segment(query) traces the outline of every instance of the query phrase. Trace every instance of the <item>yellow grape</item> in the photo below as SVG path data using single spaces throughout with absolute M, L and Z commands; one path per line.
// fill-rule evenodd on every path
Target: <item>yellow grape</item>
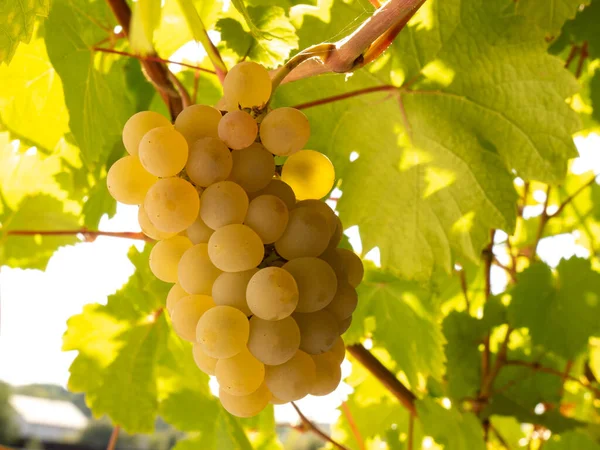
M 258 271 L 257 267 L 249 270 L 240 272 L 225 272 L 221 273 L 212 286 L 212 295 L 214 300 L 217 305 L 226 305 L 234 307 L 240 310 L 247 316 L 252 315 L 246 300 L 246 290 L 248 283 L 252 277 Z
M 296 198 L 294 193 L 292 189 L 288 184 L 284 182 L 279 179 L 272 179 L 268 185 L 264 188 L 259 191 L 252 193 L 251 198 L 255 198 L 261 195 L 274 195 L 281 199 L 285 203 L 289 210 L 293 209 L 296 202 Z
M 212 184 L 226 179 L 229 175 L 231 171 L 233 163 L 231 152 L 227 146 L 219 139 L 210 137 L 206 137 L 197 140 L 190 148 L 189 157 L 186 166 L 186 172 L 190 179 L 198 186 L 206 187 Z
M 358 296 L 356 291 L 348 282 L 340 280 L 338 283 L 338 287 L 333 300 L 329 303 L 325 309 L 333 314 L 339 323 L 351 316 L 358 304 Z
M 186 237 L 177 235 L 165 240 L 160 241 L 155 244 L 150 253 L 149 260 L 149 265 L 152 272 L 157 278 L 163 281 L 173 283 L 177 282 L 177 266 L 182 256 L 192 245 L 191 241 Z
M 175 177 L 159 179 L 148 191 L 144 200 L 144 207 L 150 219 L 157 229 L 164 232 L 170 232 L 179 233 L 189 227 L 195 220 L 199 211 L 200 202 L 198 193 L 192 184 L 180 178 Z
M 188 144 L 184 137 L 171 125 L 152 129 L 142 137 L 139 146 L 139 156 L 142 166 L 150 173 L 158 177 L 168 177 L 177 175 L 185 166 L 188 156 Z
M 226 272 L 237 272 L 246 271 L 256 267 L 260 264 L 264 256 L 264 247 L 260 238 L 252 229 L 244 225 L 238 224 L 231 224 L 220 228 L 213 233 L 208 242 L 208 253 L 213 264 L 218 268 Z
M 295 313 L 293 316 L 299 326 L 301 337 L 300 349 L 312 355 L 321 354 L 331 349 L 340 333 L 339 332 L 340 327 L 334 315 L 325 309 L 310 313 Z
M 210 295 L 212 291 L 212 285 L 217 278 L 222 272 L 213 265 L 208 254 L 208 246 L 205 242 L 195 245 L 187 250 L 182 256 L 178 265 L 178 280 L 183 289 L 192 294 L 203 294 Z
M 334 249 L 338 246 L 341 241 L 343 234 L 343 225 L 339 217 L 340 216 L 335 215 L 336 223 L 335 229 L 330 239 L 327 249 Z
M 173 308 L 171 314 L 171 318 L 174 330 L 181 338 L 191 342 L 196 341 L 196 328 L 202 316 L 216 306 L 210 296 L 202 295 L 190 295 L 180 299 Z
M 326 219 L 328 228 L 332 236 L 335 233 L 339 219 L 329 205 L 323 201 L 319 200 L 311 199 L 306 200 L 302 200 L 296 204 L 296 208 L 309 208 L 322 214 Z
M 215 105 L 215 108 L 220 111 L 227 111 L 235 109 L 237 109 L 237 107 L 232 107 L 225 96 L 222 96 L 217 102 Z
M 157 181 L 157 177 L 147 172 L 143 167 L 136 156 L 128 155 L 116 161 L 109 170 L 107 176 L 107 188 L 112 197 L 120 203 L 132 205 L 138 205 L 144 202 L 144 199 L 148 191 L 153 185 Z
M 171 288 L 167 296 L 166 303 L 166 307 L 167 311 L 171 314 L 174 307 L 182 298 L 191 295 L 183 289 L 179 283 L 175 283 Z
M 241 150 L 236 150 L 231 153 L 233 160 L 233 166 L 230 174 L 229 179 L 237 183 L 241 186 L 249 193 L 258 191 L 266 187 L 272 179 L 275 172 L 275 162 L 272 154 L 267 151 L 260 143 L 253 143 L 248 147 Z
M 269 244 L 274 242 L 281 237 L 285 230 L 289 219 L 289 212 L 284 202 L 274 195 L 262 195 L 253 199 L 249 204 L 248 210 L 245 221 L 245 224 L 254 230 L 259 236 L 264 244 Z
M 257 390 L 264 381 L 265 371 L 264 364 L 254 357 L 247 349 L 244 349 L 232 357 L 218 360 L 215 370 L 215 374 L 221 390 L 235 396 L 247 395 Z
M 165 117 L 158 113 L 151 111 L 141 111 L 130 117 L 124 126 L 122 135 L 124 145 L 128 153 L 132 155 L 137 155 L 139 144 L 143 136 L 149 131 L 155 128 L 170 125 L 170 121 Z
M 299 348 L 300 342 L 300 332 L 298 327 L 293 318 L 289 316 L 281 320 L 273 321 L 264 320 L 254 315 L 250 320 L 250 333 L 248 343 L 248 349 L 258 360 L 265 364 L 272 365 L 282 364 L 291 359 Z
M 343 263 L 342 259 L 336 248 L 331 248 L 328 246 L 327 250 L 320 255 L 319 258 L 327 262 L 333 269 L 339 281 L 347 281 L 348 276 L 347 273 L 346 268 Z
M 317 311 L 324 308 L 330 304 L 336 293 L 338 285 L 337 277 L 331 266 L 321 259 L 314 257 L 304 257 L 288 261 L 282 268 L 289 272 L 294 278 L 298 286 L 299 294 L 299 300 L 295 311 L 305 313 Z
M 205 105 L 192 105 L 185 108 L 177 117 L 175 121 L 175 127 L 186 139 L 190 148 L 199 139 L 205 137 L 218 138 L 218 125 L 222 116 L 220 111 L 213 107 Z
M 363 278 L 364 274 L 364 267 L 361 258 L 352 251 L 351 250 L 339 248 L 336 251 L 340 257 L 346 273 L 348 281 L 352 287 L 356 288 L 361 282 Z
M 264 383 L 258 389 L 247 396 L 237 396 L 229 394 L 223 389 L 219 389 L 219 397 L 222 405 L 229 413 L 237 417 L 248 418 L 258 414 L 268 405 L 272 395 Z
M 204 353 L 199 343 L 193 343 L 193 357 L 195 362 L 199 369 L 208 375 L 215 375 L 215 370 L 218 359 L 210 357 Z
M 299 350 L 294 355 L 291 359 L 284 363 L 279 365 L 266 367 L 265 382 L 268 388 L 276 398 L 283 402 L 295 401 L 300 399 L 307 395 L 316 378 L 316 366 L 309 354 Z
M 232 357 L 245 349 L 249 334 L 249 326 L 247 318 L 242 312 L 235 308 L 228 306 L 215 306 L 207 311 L 200 319 L 197 324 L 196 331 L 196 341 L 200 344 L 203 351 L 209 356 L 220 359 Z
M 162 240 L 167 239 L 174 236 L 176 233 L 163 232 L 157 229 L 154 225 L 150 220 L 144 208 L 143 204 L 140 204 L 138 211 L 138 222 L 143 233 L 147 236 L 155 240 Z
M 340 365 L 345 358 L 345 350 L 346 352 L 345 344 L 341 336 L 338 336 L 332 347 L 326 354 L 330 355 L 330 357 L 334 360 L 336 364 Z
M 316 377 L 314 382 L 311 386 L 309 391 L 311 395 L 322 396 L 329 394 L 337 388 L 341 381 L 341 368 L 329 354 L 325 353 L 320 355 L 311 355 L 316 367 Z
M 310 136 L 310 125 L 308 120 L 304 113 L 294 108 L 288 107 L 283 107 L 270 111 L 264 118 L 261 123 L 260 130 L 260 136 L 262 144 L 272 153 L 279 156 L 288 156 L 302 149 L 307 142 Z
M 229 112 L 222 118 L 219 124 L 218 129 L 219 138 L 230 148 L 236 150 L 240 150 L 249 146 L 255 141 L 258 130 L 258 125 L 252 116 L 244 111 L 239 110 Z
M 276 405 L 281 405 L 289 403 L 290 402 L 284 401 L 279 399 L 274 396 L 272 396 L 270 402 L 271 404 Z
M 350 326 L 352 322 L 352 316 L 350 316 L 339 323 L 339 328 L 340 326 L 339 332 L 340 337 L 342 335 L 347 331 Z
M 246 292 L 246 297 L 248 305 L 253 314 L 262 319 L 267 320 L 280 320 L 290 315 L 295 309 L 298 302 L 298 287 L 292 275 L 284 269 L 276 267 L 268 267 L 258 271 L 249 281 Z
M 311 199 L 320 199 L 329 193 L 333 186 L 335 179 L 335 175 L 334 168 L 330 160 L 323 154 L 319 152 L 311 150 L 302 150 L 290 156 L 285 162 L 282 169 L 281 179 L 291 186 L 298 200 Z
M 237 64 L 228 72 L 223 83 L 223 90 L 228 104 L 243 108 L 262 107 L 270 99 L 272 86 L 269 73 L 264 67 L 254 62 L 246 61 Z
M 192 224 L 187 228 L 186 233 L 189 239 L 195 244 L 203 243 L 207 243 L 214 230 L 206 225 L 198 213 L 198 216 L 193 224 Z
M 220 181 L 206 188 L 202 195 L 200 209 L 200 215 L 205 224 L 215 230 L 227 225 L 234 224 L 241 224 L 245 219 L 249 203 L 248 196 L 241 186 L 231 181 Z
M 288 224 L 282 236 L 275 243 L 275 247 L 278 253 L 284 258 L 289 260 L 301 257 L 318 256 L 324 252 L 329 242 L 331 236 L 326 219 L 321 213 L 310 208 L 297 208 L 290 211 Z

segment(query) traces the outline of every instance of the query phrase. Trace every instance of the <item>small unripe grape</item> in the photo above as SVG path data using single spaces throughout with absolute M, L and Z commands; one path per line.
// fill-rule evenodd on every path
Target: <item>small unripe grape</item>
M 210 137 L 199 138 L 191 147 L 188 160 L 186 166 L 186 173 L 195 184 L 199 186 L 206 187 L 216 182 L 224 180 L 229 176 L 232 168 L 233 162 L 231 153 L 228 147 L 219 139 Z
M 143 136 L 149 131 L 155 128 L 170 125 L 170 121 L 165 117 L 158 113 L 151 111 L 141 111 L 130 117 L 124 126 L 122 135 L 125 148 L 130 155 L 137 155 L 139 144 Z
M 294 193 L 292 189 L 288 184 L 284 182 L 279 179 L 272 179 L 268 185 L 264 188 L 250 195 L 251 199 L 255 198 L 261 195 L 274 195 L 281 199 L 286 205 L 289 210 L 293 209 L 296 203 L 296 198 Z
M 258 235 L 250 228 L 244 225 L 238 224 L 231 224 L 220 228 L 213 233 L 208 243 L 208 253 L 213 264 L 218 268 L 226 272 L 238 272 L 250 270 L 258 266 L 261 262 L 264 256 L 264 246 Z
M 227 103 L 243 108 L 262 107 L 270 98 L 272 87 L 270 76 L 267 70 L 256 62 L 244 61 L 234 66 L 227 74 L 223 83 L 223 87 L 224 95 L 227 99 Z
M 171 314 L 171 320 L 173 324 L 173 329 L 181 338 L 191 342 L 195 342 L 196 332 L 196 327 L 201 317 L 208 311 L 215 306 L 211 297 L 204 295 L 190 295 L 179 300 L 173 308 Z
M 222 115 L 218 109 L 207 105 L 192 105 L 185 108 L 177 117 L 175 121 L 175 127 L 186 139 L 190 147 L 199 139 L 205 137 L 218 138 L 218 125 Z
M 239 185 L 231 181 L 221 181 L 206 188 L 202 195 L 200 209 L 200 215 L 205 224 L 215 230 L 227 225 L 234 224 L 241 224 L 245 219 L 249 203 L 247 194 Z
M 295 310 L 299 297 L 297 284 L 292 275 L 288 272 L 281 268 L 275 267 L 268 267 L 258 271 L 250 280 L 247 287 L 246 296 L 248 305 L 253 314 L 264 320 L 280 320 L 288 316 Z
M 333 186 L 335 179 L 335 175 L 334 168 L 330 160 L 323 154 L 319 152 L 311 150 L 302 150 L 290 156 L 285 162 L 283 166 L 281 178 L 292 187 L 298 200 L 311 199 L 320 199 L 329 193 Z
M 136 156 L 128 155 L 116 161 L 109 170 L 107 176 L 107 187 L 109 192 L 114 199 L 121 203 L 132 205 L 138 205 L 142 203 L 148 191 L 154 184 L 158 178 L 147 172 L 143 167 Z
M 244 111 L 239 110 L 227 113 L 221 120 L 218 127 L 219 138 L 230 148 L 236 150 L 241 150 L 251 145 L 256 139 L 258 128 L 256 121 L 250 115 Z
M 157 229 L 164 232 L 173 232 L 178 233 L 189 227 L 195 220 L 199 212 L 200 202 L 198 193 L 192 184 L 178 177 L 159 179 L 148 191 L 144 200 L 144 208 L 150 219 Z
M 283 107 L 270 111 L 264 118 L 261 123 L 260 130 L 260 136 L 262 144 L 272 153 L 279 156 L 288 156 L 302 149 L 307 142 L 310 136 L 310 125 L 306 116 L 299 110 L 289 107 Z
M 245 224 L 254 230 L 259 236 L 264 244 L 269 244 L 274 242 L 281 237 L 285 230 L 289 219 L 289 212 L 284 202 L 276 196 L 270 195 L 262 195 L 252 200 L 249 205 L 245 221 Z
M 172 125 L 152 129 L 142 137 L 139 146 L 139 155 L 140 161 L 144 168 L 150 173 L 158 177 L 169 177 L 177 175 L 185 166 L 188 156 L 188 145 L 183 135 L 176 130 Z
M 177 266 L 182 256 L 192 245 L 191 241 L 186 237 L 182 236 L 175 236 L 156 243 L 152 249 L 150 254 L 149 261 L 150 269 L 157 278 L 163 281 L 173 283 L 177 282 Z
M 154 225 L 150 220 L 144 208 L 143 204 L 140 204 L 138 211 L 138 222 L 143 233 L 147 236 L 155 240 L 162 240 L 167 239 L 174 236 L 176 233 L 163 232 L 157 229 Z
M 229 176 L 229 179 L 237 183 L 241 186 L 249 193 L 258 191 L 266 187 L 272 179 L 275 171 L 275 162 L 273 156 L 259 143 L 254 143 L 245 149 L 233 151 L 231 155 L 233 159 L 233 167 Z

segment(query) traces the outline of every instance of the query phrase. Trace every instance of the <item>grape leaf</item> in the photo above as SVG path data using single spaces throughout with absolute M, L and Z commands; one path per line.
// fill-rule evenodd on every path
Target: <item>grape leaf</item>
M 150 54 L 154 51 L 153 44 L 153 35 L 160 22 L 161 10 L 161 0 L 139 0 L 134 3 L 130 25 L 130 32 L 129 37 L 132 50 L 136 53 L 144 55 Z
M 282 450 L 282 446 L 278 439 L 277 430 L 277 425 L 275 419 L 274 409 L 273 405 L 268 405 L 262 412 L 252 418 L 242 419 L 238 419 L 244 430 L 248 430 L 250 432 L 248 437 L 254 450 Z
M 201 434 L 178 441 L 173 450 L 195 450 L 199 449 L 214 450 L 252 450 L 252 447 L 238 420 L 226 412 L 221 408 L 214 418 L 215 420 L 214 427 L 210 433 Z
M 577 11 L 581 4 L 589 3 L 592 0 L 555 0 L 549 3 L 544 0 L 520 0 L 515 3 L 517 12 L 521 13 L 552 36 L 558 35 L 564 23 L 569 19 L 573 19 Z
M 0 5 L 0 63 L 10 63 L 20 42 L 28 43 L 33 35 L 36 20 L 38 16 L 47 17 L 50 9 L 50 0 L 35 0 L 28 2 L 21 0 L 5 0 Z
M 581 45 L 586 41 L 589 54 L 592 59 L 600 57 L 600 37 L 597 31 L 597 25 L 600 18 L 600 3 L 596 0 L 588 0 L 580 3 L 587 5 L 578 12 L 575 18 L 566 22 L 560 36 L 550 47 L 550 51 L 557 54 L 570 45 Z
M 589 84 L 591 105 L 593 109 L 592 117 L 596 122 L 600 123 L 600 70 L 596 70 Z
M 547 450 L 568 450 L 572 449 L 583 450 L 600 450 L 600 444 L 594 441 L 590 435 L 582 431 L 573 431 L 556 436 L 553 436 L 546 444 Z

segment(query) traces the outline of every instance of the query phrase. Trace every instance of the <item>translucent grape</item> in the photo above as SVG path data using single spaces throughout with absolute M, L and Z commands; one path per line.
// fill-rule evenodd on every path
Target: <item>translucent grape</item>
M 332 392 L 337 388 L 341 381 L 341 369 L 339 364 L 336 364 L 334 360 L 326 353 L 319 355 L 311 355 L 316 367 L 316 377 L 314 382 L 311 386 L 309 391 L 311 395 L 320 396 L 326 395 Z
M 272 153 L 279 156 L 288 156 L 302 149 L 307 142 L 310 136 L 310 125 L 308 120 L 304 113 L 294 108 L 288 107 L 283 107 L 270 111 L 261 122 L 260 131 L 260 136 L 262 144 Z
M 196 328 L 201 317 L 216 306 L 210 296 L 202 295 L 190 295 L 180 299 L 173 308 L 171 314 L 171 318 L 174 331 L 182 338 L 193 343 L 196 339 Z
M 107 176 L 107 187 L 109 192 L 114 199 L 121 203 L 132 205 L 138 205 L 144 202 L 144 199 L 148 191 L 158 179 L 145 170 L 136 156 L 128 155 L 116 161 L 109 170 Z
M 172 125 L 162 127 L 154 128 L 144 135 L 141 140 L 139 146 L 139 156 L 142 166 L 150 173 L 158 177 L 168 177 L 177 175 L 185 166 L 188 156 L 188 145 L 183 135 L 176 130 Z
M 309 354 L 299 350 L 295 354 L 290 360 L 280 365 L 266 367 L 265 382 L 271 393 L 281 401 L 286 402 L 299 400 L 308 394 L 311 387 L 314 383 L 316 378 L 316 366 Z
M 189 239 L 195 244 L 203 243 L 207 243 L 214 230 L 206 225 L 199 214 L 198 215 L 194 223 L 187 228 L 186 233 Z
M 223 272 L 215 281 L 212 287 L 212 295 L 214 300 L 217 305 L 226 305 L 234 307 L 240 310 L 247 316 L 252 315 L 246 301 L 246 289 L 249 281 L 258 270 L 257 267 L 246 271 L 233 273 L 229 272 Z
M 340 280 L 338 283 L 338 287 L 333 299 L 325 309 L 333 314 L 337 320 L 338 323 L 350 317 L 357 307 L 358 301 L 358 296 L 355 289 L 346 281 Z
M 341 259 L 342 264 L 344 265 L 347 276 L 348 281 L 352 287 L 356 288 L 361 282 L 363 278 L 364 274 L 364 267 L 362 261 L 358 255 L 350 250 L 341 248 L 336 250 Z
M 179 301 L 181 298 L 191 295 L 187 292 L 176 282 L 171 288 L 167 296 L 166 303 L 166 308 L 170 315 L 174 307 Z
M 135 114 L 128 119 L 124 126 L 122 135 L 124 145 L 128 153 L 132 155 L 137 155 L 139 144 L 143 136 L 149 131 L 155 128 L 170 125 L 170 121 L 165 117 L 158 113 L 151 111 L 142 111 Z
M 236 150 L 240 150 L 249 146 L 255 141 L 258 130 L 258 125 L 251 115 L 241 110 L 228 112 L 221 120 L 218 129 L 219 138 L 230 148 Z
M 339 219 L 329 205 L 323 201 L 312 199 L 307 200 L 302 200 L 296 204 L 296 208 L 302 208 L 304 207 L 309 208 L 322 214 L 326 219 L 328 228 L 332 236 L 336 229 Z
M 351 316 L 339 323 L 339 334 L 340 336 L 344 334 L 348 329 L 350 326 L 352 322 L 352 316 Z
M 299 348 L 300 342 L 300 330 L 292 317 L 287 317 L 281 320 L 275 321 L 267 321 L 255 316 L 250 319 L 250 333 L 248 343 L 248 349 L 256 358 L 265 364 L 272 365 L 277 365 L 282 364 L 291 359 Z
M 224 390 L 220 388 L 219 395 L 221 403 L 225 409 L 231 414 L 238 417 L 245 418 L 254 416 L 261 412 L 269 403 L 271 399 L 271 393 L 264 383 L 257 389 L 257 390 L 248 395 L 242 396 L 237 396 L 229 394 Z
M 244 225 L 238 224 L 232 224 L 220 228 L 213 233 L 208 242 L 208 253 L 213 264 L 218 268 L 226 272 L 237 272 L 246 271 L 256 267 L 260 264 L 264 256 L 264 247 L 260 238 L 252 229 Z
M 227 99 L 227 103 L 244 108 L 261 107 L 269 100 L 271 93 L 272 86 L 270 76 L 267 70 L 256 62 L 244 61 L 234 66 L 227 74 L 223 83 L 223 87 L 224 95 Z
M 336 275 L 332 268 L 324 261 L 315 257 L 304 257 L 291 260 L 284 265 L 283 269 L 289 272 L 294 278 L 298 286 L 299 294 L 299 300 L 295 311 L 305 313 L 317 311 L 326 307 L 332 300 L 336 292 L 338 283 Z
M 144 200 L 144 207 L 152 223 L 161 231 L 178 233 L 189 227 L 195 220 L 198 214 L 200 201 L 198 193 L 192 184 L 180 178 L 175 177 L 159 179 L 148 191 Z
M 334 343 L 332 347 L 326 354 L 329 354 L 331 358 L 335 361 L 336 364 L 340 365 L 345 358 L 345 344 L 341 336 L 338 336 Z
M 311 150 L 302 150 L 290 156 L 285 162 L 282 170 L 281 179 L 291 186 L 298 200 L 311 199 L 320 199 L 329 193 L 333 186 L 335 179 L 335 175 L 334 168 L 330 160 L 323 154 L 319 152 Z
M 138 211 L 138 222 L 143 233 L 147 236 L 155 240 L 162 240 L 167 239 L 174 236 L 176 233 L 163 232 L 157 229 L 154 225 L 150 220 L 144 208 L 143 204 L 140 204 Z
M 235 224 L 241 224 L 245 219 L 249 203 L 248 196 L 241 186 L 231 181 L 221 181 L 206 188 L 202 195 L 202 199 L 200 207 L 200 215 L 205 224 L 215 230 L 226 225 Z
M 235 396 L 247 395 L 257 390 L 264 381 L 265 373 L 265 369 L 264 364 L 254 357 L 247 349 L 244 349 L 232 357 L 219 360 L 216 365 L 215 374 L 221 390 Z
M 288 209 L 283 201 L 274 195 L 263 195 L 255 198 L 250 202 L 245 220 L 245 224 L 254 230 L 259 236 L 264 244 L 269 244 L 274 242 L 281 237 L 285 230 L 289 219 L 289 213 Z
M 152 272 L 157 278 L 163 281 L 173 283 L 177 282 L 177 266 L 182 256 L 192 245 L 191 241 L 186 237 L 177 235 L 168 239 L 157 242 L 151 250 L 149 258 L 149 265 Z
M 195 245 L 187 250 L 182 256 L 178 265 L 178 280 L 183 289 L 193 294 L 203 294 L 210 295 L 212 291 L 212 285 L 217 278 L 222 272 L 213 265 L 208 254 L 208 245 L 204 243 L 200 243 Z
M 293 316 L 297 323 L 300 329 L 301 337 L 300 349 L 312 355 L 321 354 L 331 349 L 336 340 L 339 335 L 339 325 L 333 314 L 326 310 L 321 310 L 310 313 L 295 313 Z
M 284 182 L 279 179 L 272 179 L 268 185 L 264 188 L 259 191 L 252 193 L 251 198 L 255 198 L 261 195 L 274 195 L 284 201 L 289 210 L 293 209 L 296 202 L 295 194 L 292 189 L 288 184 Z
M 296 282 L 291 274 L 282 268 L 274 267 L 268 267 L 258 271 L 250 280 L 247 287 L 246 296 L 248 305 L 253 314 L 264 320 L 280 320 L 290 315 L 295 309 L 298 302 L 298 288 Z
M 247 148 L 240 150 L 236 150 L 231 153 L 233 160 L 233 167 L 229 176 L 229 179 L 237 183 L 241 186 L 249 193 L 258 191 L 266 187 L 272 179 L 275 172 L 275 162 L 273 156 L 260 143 L 254 143 Z
M 249 326 L 247 318 L 242 312 L 235 308 L 228 306 L 215 306 L 206 312 L 197 323 L 196 332 L 196 341 L 200 343 L 203 351 L 209 356 L 220 359 L 232 357 L 245 349 L 249 334 Z
M 286 404 L 289 402 L 276 398 L 278 397 L 272 396 L 270 402 L 271 404 L 276 405 L 281 405 Z
M 186 139 L 190 148 L 199 139 L 205 137 L 218 138 L 218 125 L 222 116 L 220 111 L 216 108 L 205 105 L 192 105 L 185 108 L 177 117 L 175 121 L 175 127 Z
M 215 370 L 218 359 L 206 355 L 198 343 L 193 343 L 193 357 L 195 362 L 199 369 L 208 375 L 215 375 Z
M 289 260 L 301 257 L 318 256 L 322 254 L 328 245 L 330 238 L 330 233 L 326 219 L 322 214 L 310 208 L 298 208 L 290 211 L 288 224 L 281 238 L 275 242 L 275 247 L 278 253 L 284 258 Z
M 215 108 L 220 111 L 229 111 L 237 108 L 238 107 L 234 107 L 228 102 L 226 97 L 222 96 L 217 102 L 215 105 Z
M 319 258 L 327 262 L 333 269 L 336 274 L 337 278 L 342 281 L 347 281 L 348 277 L 347 273 L 346 268 L 339 253 L 337 252 L 338 248 L 330 248 L 328 245 L 328 249 L 319 256 Z
M 205 187 L 219 181 L 225 180 L 229 175 L 231 171 L 233 163 L 231 152 L 227 146 L 219 139 L 210 137 L 205 137 L 197 140 L 190 148 L 189 157 L 186 166 L 186 173 L 195 184 L 201 186 Z

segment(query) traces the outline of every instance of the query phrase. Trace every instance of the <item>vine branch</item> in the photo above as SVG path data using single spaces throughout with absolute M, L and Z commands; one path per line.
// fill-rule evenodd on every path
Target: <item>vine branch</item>
M 397 93 L 399 89 L 395 86 L 391 85 L 380 85 L 356 90 L 333 96 L 304 103 L 294 106 L 295 109 L 305 109 L 330 103 L 354 97 L 377 92 L 386 92 Z
M 109 442 L 107 446 L 106 450 L 115 450 L 120 430 L 120 426 L 116 425 L 113 429 L 112 433 L 111 434 Z
M 304 427 L 317 435 L 327 442 L 331 443 L 334 447 L 340 450 L 350 450 L 345 447 L 334 440 L 332 438 L 322 431 L 307 418 L 301 411 L 295 403 L 296 402 L 290 402 L 296 411 Z
M 103 236 L 121 238 L 142 240 L 149 241 L 153 241 L 151 239 L 141 232 L 117 232 L 93 230 L 89 230 L 85 228 L 70 230 L 8 230 L 5 235 L 16 236 L 37 236 L 35 235 L 47 236 L 83 235 L 85 241 L 92 242 L 99 236 Z

